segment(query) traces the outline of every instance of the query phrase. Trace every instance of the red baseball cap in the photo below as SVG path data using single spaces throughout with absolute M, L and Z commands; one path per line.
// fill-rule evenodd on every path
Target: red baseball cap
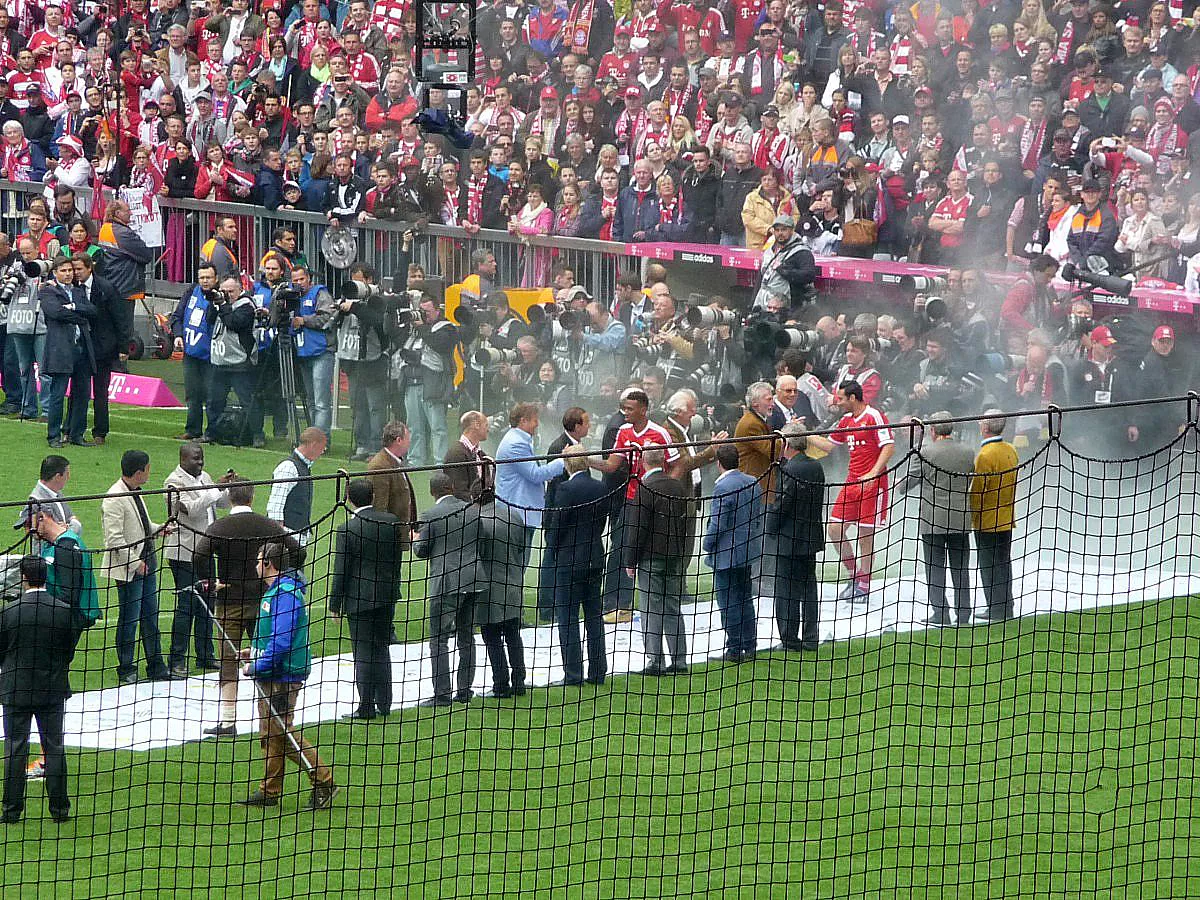
M 633 36 L 633 29 L 630 25 L 626 24 L 617 26 L 615 30 L 615 35 Z
M 641 88 L 635 85 L 630 85 L 625 89 L 624 96 L 627 98 L 642 98 L 642 92 Z
M 1117 342 L 1111 330 L 1108 326 L 1101 325 L 1096 327 L 1091 331 L 1090 336 L 1091 342 L 1109 346 L 1116 344 Z
M 557 91 L 553 86 L 549 86 L 542 87 L 539 97 L 542 99 L 551 99 L 556 100 L 560 98 Z
M 1159 340 L 1166 339 L 1173 340 L 1176 338 L 1172 327 L 1168 325 L 1159 325 L 1153 333 L 1153 340 Z

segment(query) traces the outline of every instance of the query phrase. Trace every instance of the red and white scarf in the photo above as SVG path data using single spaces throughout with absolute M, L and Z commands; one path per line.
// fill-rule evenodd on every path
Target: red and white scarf
M 446 225 L 454 225 L 458 223 L 458 214 L 459 200 L 461 193 L 461 188 L 456 185 L 453 189 L 448 188 L 444 188 L 444 197 L 442 205 L 442 223 Z
M 1047 121 L 1044 117 L 1041 122 L 1036 125 L 1028 119 L 1022 129 L 1020 137 L 1020 154 L 1022 162 L 1022 168 L 1026 170 L 1036 170 L 1044 142 Z
M 684 205 L 681 195 L 677 192 L 668 205 L 660 199 L 660 212 L 659 223 L 662 225 L 674 224 L 682 220 L 684 213 Z
M 624 149 L 626 155 L 631 155 L 639 136 L 645 128 L 646 122 L 646 114 L 643 109 L 631 116 L 627 110 L 618 117 L 615 127 L 615 133 L 618 145 Z
M 566 35 L 565 42 L 571 51 L 587 56 L 589 45 L 591 24 L 594 18 L 595 0 L 578 0 L 570 9 L 564 31 Z
M 872 31 L 865 38 L 857 32 L 853 33 L 848 42 L 858 55 L 860 59 L 868 59 L 875 50 L 880 49 L 884 46 L 885 37 L 880 33 Z
M 1168 0 L 1168 8 L 1170 20 L 1174 23 L 1178 23 L 1183 17 L 1183 0 Z
M 751 64 L 752 65 L 750 91 L 751 95 L 756 96 L 761 95 L 763 91 L 762 66 L 762 51 L 753 53 Z M 772 62 L 774 73 L 774 84 L 779 85 L 785 73 L 782 50 L 777 47 Z
M 677 116 L 683 114 L 686 107 L 692 97 L 693 89 L 690 85 L 681 90 L 677 90 L 669 88 L 665 91 L 662 100 L 667 105 L 668 111 L 668 119 L 672 120 Z
M 703 92 L 697 91 L 697 98 L 694 128 L 698 142 L 706 144 L 713 125 L 716 120 L 707 113 L 708 98 L 704 96 Z
M 480 225 L 482 221 L 482 206 L 484 190 L 486 186 L 488 178 L 487 174 L 470 177 L 467 182 L 468 195 L 467 200 L 467 222 L 474 225 Z
M 892 59 L 890 71 L 897 77 L 902 77 L 908 74 L 913 53 L 917 50 L 916 43 L 911 36 L 897 34 L 892 40 L 890 49 Z
M 637 144 L 636 158 L 640 159 L 645 156 L 646 148 L 649 144 L 654 143 L 661 147 L 665 147 L 669 138 L 669 123 L 663 123 L 660 127 L 647 124 L 643 133 Z
M 788 136 L 776 130 L 769 133 L 764 130 L 755 133 L 752 138 L 751 143 L 754 165 L 763 170 L 772 169 L 781 170 L 785 159 L 790 148 L 790 141 Z
M 619 195 L 615 195 L 611 198 L 601 195 L 601 214 L 608 210 L 612 210 L 615 218 L 616 207 L 618 203 Z M 612 229 L 614 220 L 613 216 L 603 220 L 604 222 L 599 232 L 599 238 L 602 240 L 612 240 Z
M 1155 158 L 1155 167 L 1158 174 L 1163 175 L 1170 173 L 1170 161 L 1169 154 L 1182 146 L 1187 146 L 1187 138 L 1173 121 L 1163 126 L 1157 122 L 1149 128 L 1146 139 L 1145 150 Z
M 1075 27 L 1075 22 L 1073 17 L 1067 19 L 1063 27 L 1056 50 L 1054 60 L 1060 65 L 1066 65 L 1070 59 L 1072 49 L 1074 41 Z

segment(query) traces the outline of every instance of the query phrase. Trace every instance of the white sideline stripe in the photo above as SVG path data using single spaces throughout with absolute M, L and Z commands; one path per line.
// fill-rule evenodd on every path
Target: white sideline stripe
M 69 747 L 142 751 L 166 748 L 204 739 L 203 729 L 216 723 L 220 706 L 216 673 L 176 682 L 144 683 L 76 694 L 66 703 L 65 740 Z M 1094 568 L 1072 571 L 1037 570 L 1031 580 L 1017 573 L 1013 592 L 1018 598 L 1018 616 L 1058 613 L 1149 602 L 1200 592 L 1200 576 L 1176 575 L 1157 569 L 1132 574 L 1101 572 Z M 888 633 L 925 630 L 923 619 L 928 615 L 923 578 L 876 582 L 869 605 L 852 607 L 835 599 L 840 583 L 822 584 L 822 642 L 843 641 Z M 301 726 L 334 720 L 355 710 L 357 702 L 349 653 L 316 659 L 295 717 Z M 432 695 L 431 665 L 426 641 L 392 646 L 393 713 Z M 722 652 L 724 635 L 714 600 L 684 606 L 690 662 L 696 664 Z M 530 684 L 538 688 L 563 677 L 555 626 L 547 625 L 522 630 Z M 636 673 L 645 665 L 639 618 L 630 623 L 605 626 L 610 676 Z M 253 685 L 246 679 L 240 679 L 238 703 L 238 734 L 255 732 L 258 718 Z M 759 648 L 777 643 L 772 598 L 757 598 Z M 475 695 L 490 687 L 491 674 L 482 640 L 477 637 Z M 983 599 L 978 585 L 974 591 L 977 609 Z M 458 656 L 452 650 L 451 679 Z M 921 601 L 913 599 L 919 586 Z

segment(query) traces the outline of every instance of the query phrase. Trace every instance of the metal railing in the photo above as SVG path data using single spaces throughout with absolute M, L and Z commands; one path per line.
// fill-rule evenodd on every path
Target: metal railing
M 261 206 L 158 197 L 163 216 L 164 246 L 149 275 L 158 292 L 168 296 L 194 281 L 200 247 L 211 235 L 215 215 L 232 215 L 239 221 L 239 259 L 245 271 L 253 277 L 263 254 L 272 244 L 271 236 L 278 227 L 287 226 L 297 230 L 298 245 L 322 283 L 337 284 L 345 277 L 325 259 L 319 248 L 330 223 L 322 213 L 290 210 L 270 211 Z M 557 236 L 520 238 L 503 231 L 483 230 L 472 236 L 460 228 L 431 224 L 417 234 L 408 261 L 422 265 L 427 273 L 441 275 L 449 285 L 471 274 L 470 256 L 478 248 L 488 248 L 496 254 L 502 285 L 518 286 L 527 255 L 539 250 L 573 269 L 576 283 L 584 285 L 593 296 L 611 296 L 622 260 L 627 260 L 625 244 Z M 411 224 L 376 220 L 353 227 L 357 237 L 357 260 L 371 265 L 383 276 L 403 284 L 407 273 L 398 271 L 403 259 L 401 235 Z M 44 194 L 43 184 L 0 181 L 0 217 L 7 232 L 24 230 L 23 220 L 30 198 Z M 91 206 L 91 188 L 79 188 L 76 205 L 85 211 Z

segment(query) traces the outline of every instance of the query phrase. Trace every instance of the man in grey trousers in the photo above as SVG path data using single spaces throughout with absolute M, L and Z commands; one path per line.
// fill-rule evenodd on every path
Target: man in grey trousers
M 436 503 L 418 517 L 418 530 L 414 533 L 413 553 L 416 557 L 428 560 L 427 588 L 430 644 L 433 669 L 434 696 L 419 705 L 447 708 L 453 701 L 468 703 L 473 695 L 471 687 L 475 671 L 474 610 L 478 593 L 484 585 L 479 559 L 480 517 L 479 507 L 454 497 L 452 481 L 445 473 L 439 472 L 430 477 L 430 492 Z M 456 644 L 459 656 L 456 693 L 452 697 L 449 667 L 449 636 L 456 634 Z
M 948 562 L 954 590 L 957 625 L 967 625 L 971 621 L 972 605 L 969 569 L 970 545 L 969 534 L 972 527 L 969 493 L 970 477 L 974 467 L 974 455 L 971 449 L 955 439 L 949 413 L 940 411 L 928 417 L 930 441 L 920 451 L 921 468 L 920 533 L 926 572 L 927 594 L 931 612 L 925 623 L 937 626 L 952 624 L 946 598 L 946 567 Z
M 645 471 L 633 499 L 626 504 L 622 552 L 625 569 L 632 578 L 635 570 L 638 589 L 641 596 L 642 621 L 647 665 L 642 674 L 657 676 L 687 672 L 687 647 L 681 609 L 688 552 L 694 537 L 694 519 L 690 514 L 691 488 L 664 472 L 665 451 L 652 445 L 643 450 L 642 459 Z M 672 663 L 666 665 L 662 646 L 665 639 Z

